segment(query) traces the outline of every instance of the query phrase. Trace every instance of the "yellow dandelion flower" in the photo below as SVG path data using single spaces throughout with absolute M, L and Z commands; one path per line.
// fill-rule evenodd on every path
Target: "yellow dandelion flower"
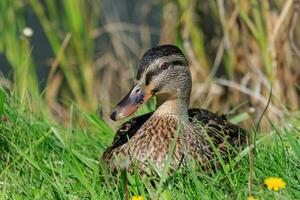
M 246 199 L 249 200 L 257 200 L 259 199 L 252 196 L 250 196 Z
M 134 196 L 133 195 L 132 200 L 143 200 L 144 199 L 143 196 Z
M 277 191 L 284 188 L 286 186 L 286 182 L 281 178 L 277 177 L 269 177 L 264 180 L 264 183 L 270 191 L 271 190 Z

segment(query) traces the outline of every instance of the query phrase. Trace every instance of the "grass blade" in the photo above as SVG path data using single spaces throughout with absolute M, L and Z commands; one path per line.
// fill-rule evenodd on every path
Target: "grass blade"
M 299 160 L 300 160 L 300 146 L 297 142 L 296 138 L 294 138 L 292 134 L 285 128 L 284 130 L 289 143 L 291 147 L 295 153 Z
M 5 94 L 4 90 L 1 88 L 0 89 L 0 117 L 4 112 L 4 108 Z

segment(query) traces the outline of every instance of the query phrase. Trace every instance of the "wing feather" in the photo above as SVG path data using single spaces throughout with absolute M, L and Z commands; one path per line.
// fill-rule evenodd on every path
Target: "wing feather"
M 128 140 L 130 140 L 138 130 L 150 117 L 153 113 L 154 112 L 152 112 L 136 117 L 133 118 L 121 125 L 121 126 L 116 133 L 112 144 L 103 154 L 102 159 L 108 161 L 111 159 L 113 150 L 119 147 L 128 142 Z
M 235 147 L 242 147 L 246 142 L 246 131 L 234 124 L 228 121 L 224 115 L 220 116 L 217 115 L 204 109 L 198 109 L 194 108 L 189 110 L 190 122 L 194 124 L 198 127 L 204 129 L 207 134 L 211 139 L 218 150 L 225 156 L 228 150 L 235 150 Z M 228 143 L 232 148 L 228 148 Z

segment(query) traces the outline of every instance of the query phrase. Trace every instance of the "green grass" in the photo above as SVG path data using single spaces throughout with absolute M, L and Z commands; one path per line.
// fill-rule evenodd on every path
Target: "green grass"
M 98 163 L 99 156 L 110 143 L 114 134 L 108 125 L 97 117 L 73 108 L 70 114 L 70 121 L 67 128 L 51 124 L 41 117 L 35 115 L 25 108 L 21 109 L 17 100 L 12 97 L 7 97 L 4 103 L 4 108 L 0 123 L 0 199 L 7 199 L 122 199 L 124 191 L 122 175 L 113 176 L 101 170 Z M 136 174 L 128 177 L 130 184 L 128 188 L 130 197 L 134 195 L 142 195 L 147 199 L 246 199 L 248 195 L 248 185 L 249 169 L 248 148 L 238 156 L 241 160 L 235 165 L 226 166 L 226 170 L 222 170 L 206 173 L 195 167 L 184 167 L 161 183 L 159 177 L 141 178 Z M 257 133 L 258 137 L 255 154 L 254 171 L 254 191 L 253 195 L 262 199 L 296 199 L 300 197 L 300 159 L 296 153 L 300 150 L 299 143 L 300 131 L 300 117 L 298 116 L 289 122 L 293 129 L 274 127 L 273 131 L 267 134 Z M 262 181 L 269 176 L 280 176 L 287 182 L 286 188 L 277 193 L 267 190 Z M 86 120 L 81 121 L 79 126 L 75 119 L 77 114 Z M 154 188 L 151 182 L 160 183 L 158 188 Z

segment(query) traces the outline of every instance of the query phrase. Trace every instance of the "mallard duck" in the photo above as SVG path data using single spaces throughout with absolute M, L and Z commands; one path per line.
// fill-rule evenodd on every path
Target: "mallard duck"
M 154 96 L 156 96 L 156 111 L 135 117 L 124 123 L 118 131 L 111 146 L 106 150 L 102 156 L 102 160 L 114 171 L 120 169 L 121 165 L 126 165 L 128 171 L 132 171 L 136 165 L 141 173 L 149 170 L 147 169 L 152 167 L 159 171 L 163 170 L 167 159 L 172 169 L 178 168 L 187 158 L 198 161 L 202 166 L 212 162 L 218 163 L 216 157 L 216 151 L 225 157 L 228 153 L 233 154 L 241 144 L 245 143 L 245 131 L 236 125 L 229 122 L 224 116 L 220 116 L 203 109 L 189 109 L 189 104 L 192 85 L 191 73 L 188 66 L 188 62 L 182 51 L 177 47 L 173 45 L 162 45 L 150 49 L 144 54 L 139 62 L 134 85 L 127 95 L 118 103 L 111 113 L 110 118 L 113 120 L 120 120 L 129 116 L 136 112 L 139 107 Z

